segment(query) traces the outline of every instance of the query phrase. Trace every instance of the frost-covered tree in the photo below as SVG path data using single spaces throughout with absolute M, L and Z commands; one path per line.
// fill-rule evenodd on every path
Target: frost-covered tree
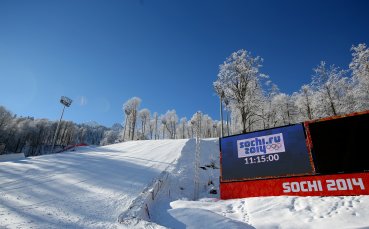
M 295 104 L 298 109 L 300 116 L 300 121 L 311 120 L 312 120 L 314 116 L 312 108 L 313 95 L 313 91 L 309 85 L 303 85 L 300 90 L 299 92 L 293 94 L 293 95 L 295 99 Z
M 205 114 L 201 116 L 202 120 L 201 119 L 202 126 L 202 131 L 201 136 L 204 138 L 208 138 L 212 137 L 212 135 L 213 121 L 210 116 L 206 114 Z
M 108 130 L 104 132 L 104 135 L 102 141 L 101 139 L 100 145 L 102 145 L 102 146 L 111 144 L 116 143 L 114 142 L 118 139 L 119 133 L 119 132 L 115 130 Z
M 189 120 L 187 123 L 187 132 L 188 138 L 194 138 L 194 128 L 192 120 Z
M 277 115 L 277 111 L 278 109 L 273 101 L 276 95 L 277 96 L 280 92 L 278 87 L 275 83 L 274 85 L 270 80 L 266 82 L 266 87 L 267 85 L 268 89 L 265 96 L 261 98 L 263 99 L 262 100 L 261 104 L 262 104 L 259 114 L 260 119 L 261 117 L 261 123 L 262 123 L 260 128 L 263 129 L 274 127 L 276 126 L 278 122 Z
M 158 139 L 159 139 L 158 128 L 158 123 L 159 119 L 158 114 L 157 112 L 154 112 L 153 116 L 154 124 L 153 122 L 154 126 L 153 128 L 154 132 L 155 140 Z
M 149 127 L 149 131 L 150 139 L 153 139 L 153 137 L 155 129 L 156 122 L 155 119 L 150 119 L 148 127 Z M 155 135 L 154 137 L 156 137 Z
M 213 128 L 212 138 L 213 136 L 214 138 L 219 136 L 218 133 L 218 121 L 214 121 L 212 126 Z
M 335 116 L 344 113 L 344 107 L 342 102 L 346 94 L 345 85 L 349 83 L 345 75 L 347 71 L 341 70 L 337 67 L 333 65 L 327 67 L 325 62 L 321 60 L 321 63 L 314 69 L 314 73 L 311 84 L 314 91 L 314 95 L 313 106 L 316 113 L 318 117 Z
M 260 57 L 253 57 L 250 53 L 245 50 L 239 50 L 239 51 L 232 53 L 220 67 L 217 79 L 213 84 L 216 92 L 220 97 L 224 97 L 226 99 L 237 109 L 240 116 L 241 116 L 242 128 L 242 132 L 245 133 L 251 129 L 255 121 L 255 116 L 258 112 L 262 94 L 262 89 L 260 83 L 266 76 L 258 71 L 261 66 L 262 60 Z
M 136 126 L 138 111 L 138 109 L 141 103 L 141 99 L 137 97 L 133 97 L 124 103 L 123 107 L 123 111 L 124 109 L 126 116 L 128 113 L 127 120 L 128 124 L 129 122 L 129 131 L 128 131 L 130 140 L 133 140 L 135 136 Z
M 187 121 L 187 119 L 188 118 L 184 117 L 180 119 L 180 131 L 178 131 L 182 134 L 180 135 L 182 139 L 185 139 L 186 137 Z
M 203 122 L 202 124 L 203 118 L 203 113 L 201 111 L 197 111 L 199 112 L 194 113 L 192 117 L 191 118 L 191 124 L 193 128 L 194 133 L 194 137 L 204 138 L 203 137 L 203 133 L 202 128 Z
M 192 131 L 191 135 L 193 139 L 194 138 L 196 134 L 195 132 L 197 125 L 197 119 L 196 112 L 192 117 L 190 121 L 191 125 L 191 133 Z
M 80 138 L 80 143 L 83 143 L 91 145 L 100 145 L 100 143 L 104 136 L 104 132 L 109 130 L 109 129 L 96 123 L 94 124 L 86 123 L 88 124 L 82 124 L 78 125 L 79 129 L 78 130 L 79 140 Z
M 161 124 L 160 129 L 162 133 L 162 139 L 166 138 L 165 137 L 165 135 L 167 127 L 167 121 L 165 116 L 163 115 L 160 116 Z
M 275 110 L 276 118 L 276 126 L 288 125 L 294 123 L 295 123 L 295 111 L 296 109 L 292 100 L 290 96 L 284 93 L 279 93 L 274 96 L 273 95 L 272 102 L 273 110 Z
M 126 106 L 128 107 L 123 107 L 123 110 L 125 115 L 125 119 L 124 124 L 123 133 L 121 133 L 121 138 L 120 136 L 121 141 L 125 141 L 126 139 L 127 134 L 125 133 L 128 131 L 130 135 L 130 129 L 127 129 L 127 125 L 129 125 L 128 122 L 131 112 L 130 107 Z M 129 136 L 128 137 L 129 139 Z
M 172 110 L 168 110 L 164 116 L 162 116 L 162 123 L 168 132 L 171 139 L 175 139 L 176 137 L 176 130 L 178 121 L 178 117 L 175 110 L 174 109 Z
M 110 129 L 115 131 L 120 132 L 122 131 L 123 127 L 120 123 L 114 123 Z
M 6 148 L 5 142 L 7 138 L 9 126 L 10 125 L 12 120 L 12 113 L 5 108 L 6 107 L 0 106 L 0 144 L 2 145 L 1 147 L 0 154 L 3 152 L 5 152 L 5 146 Z
M 1 106 L 0 107 L 0 131 L 12 120 L 12 116 L 11 112 L 6 109 L 5 107 Z M 0 135 L 1 137 L 1 133 Z
M 149 126 L 150 122 L 150 111 L 147 109 L 145 108 L 139 111 L 139 117 L 141 121 L 141 132 L 142 136 L 141 139 L 146 139 L 146 130 L 147 128 L 145 127 Z
M 200 138 L 205 138 L 218 137 L 220 136 L 221 128 L 221 122 L 219 121 L 213 121 L 211 117 L 207 114 L 203 114 L 201 111 L 197 111 L 199 112 L 194 113 L 190 120 L 190 121 L 187 122 L 187 132 L 188 138 L 192 138 L 196 137 L 196 133 L 198 132 Z
M 356 103 L 355 104 L 355 110 L 358 111 L 369 109 L 369 48 L 364 44 L 359 44 L 356 46 L 352 46 L 351 50 L 352 52 L 352 60 L 349 66 L 352 73 L 353 86 L 352 89 L 351 94 L 355 99 Z

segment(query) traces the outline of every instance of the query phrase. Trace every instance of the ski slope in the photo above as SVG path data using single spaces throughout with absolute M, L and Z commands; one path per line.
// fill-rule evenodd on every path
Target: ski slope
M 149 183 L 165 169 L 169 169 L 181 154 L 181 151 L 187 140 L 160 140 L 156 141 L 141 141 L 129 142 L 102 147 L 85 147 L 77 151 L 29 158 L 11 162 L 0 162 L 0 228 L 115 228 L 120 226 L 117 222 L 118 215 L 127 209 L 131 203 Z
M 218 194 L 209 194 L 210 190 L 219 188 L 219 148 L 217 139 L 207 139 L 201 140 L 200 148 L 201 152 L 200 157 L 199 182 L 200 200 L 194 201 L 194 163 L 196 143 L 194 139 L 189 140 L 166 140 L 126 142 L 103 147 L 82 147 L 75 151 L 5 162 L 0 162 L 0 228 L 173 228 L 177 229 L 186 228 L 256 228 L 260 229 L 279 228 L 285 229 L 302 228 L 369 228 L 369 196 L 323 197 L 300 197 L 288 196 L 238 199 L 221 201 Z M 167 170 L 167 179 L 163 180 L 161 188 L 153 197 L 149 205 L 140 199 L 146 191 L 150 195 L 150 185 L 162 175 Z M 139 211 L 136 220 L 117 223 L 120 216 L 129 215 L 133 203 L 142 203 L 145 211 Z

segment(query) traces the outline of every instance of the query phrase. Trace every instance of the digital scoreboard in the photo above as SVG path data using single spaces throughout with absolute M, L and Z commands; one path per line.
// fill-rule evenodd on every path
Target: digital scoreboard
M 303 124 L 297 124 L 288 126 L 259 131 L 250 133 L 231 136 L 220 139 L 221 163 L 222 167 L 221 176 L 221 182 L 277 177 L 286 176 L 308 175 L 313 173 L 313 168 L 312 159 L 307 149 Z
M 283 195 L 304 196 L 329 196 L 352 195 L 369 195 L 369 155 L 367 147 L 369 128 L 369 111 L 362 112 L 313 120 L 299 124 L 286 126 L 220 138 L 221 164 L 220 195 L 222 199 L 240 198 L 262 196 L 279 196 Z

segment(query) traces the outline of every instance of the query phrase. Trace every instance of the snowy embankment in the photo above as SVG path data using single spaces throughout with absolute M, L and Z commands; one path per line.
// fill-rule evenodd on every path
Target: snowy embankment
M 0 162 L 0 228 L 164 228 L 263 228 L 369 228 L 369 196 L 343 197 L 270 197 L 241 199 L 221 201 L 218 194 L 209 194 L 214 188 L 218 190 L 219 180 L 219 148 L 217 139 L 202 140 L 200 146 L 201 152 L 199 174 L 200 200 L 194 202 L 194 164 L 195 140 L 168 140 L 127 142 L 103 147 L 82 147 L 73 152 L 42 156 L 9 162 Z
M 83 147 L 75 151 L 66 153 L 47 155 L 9 162 L 0 162 L 0 228 L 115 228 L 121 226 L 117 221 L 119 214 L 126 211 L 136 197 L 163 171 L 171 167 L 180 155 L 182 149 L 188 140 L 160 140 L 156 141 L 143 141 L 129 142 L 102 147 Z

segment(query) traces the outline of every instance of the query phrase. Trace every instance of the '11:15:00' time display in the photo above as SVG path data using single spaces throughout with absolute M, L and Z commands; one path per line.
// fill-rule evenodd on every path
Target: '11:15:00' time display
M 265 163 L 269 162 L 278 161 L 279 159 L 279 154 L 270 154 L 268 155 L 263 155 L 247 157 L 245 159 L 245 164 L 250 164 Z

